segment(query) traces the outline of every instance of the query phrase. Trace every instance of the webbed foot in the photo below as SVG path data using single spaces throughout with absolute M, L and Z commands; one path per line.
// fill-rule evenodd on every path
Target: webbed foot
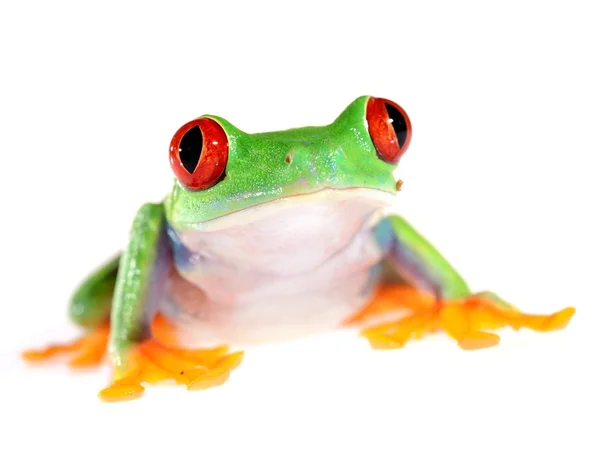
M 394 301 L 398 304 L 398 299 L 390 298 L 399 295 L 405 296 L 403 303 L 411 309 L 409 314 L 400 319 L 367 328 L 362 333 L 375 349 L 390 349 L 402 347 L 410 340 L 422 337 L 426 334 L 442 330 L 455 340 L 462 349 L 471 350 L 491 347 L 500 343 L 500 337 L 491 331 L 508 326 L 516 330 L 525 328 L 540 332 L 548 332 L 565 328 L 575 312 L 575 308 L 569 307 L 549 315 L 535 315 L 523 313 L 494 294 L 487 292 L 472 295 L 465 299 L 440 302 L 417 291 L 401 287 L 383 286 L 378 294 L 381 298 L 377 301 L 387 302 Z
M 229 353 L 227 347 L 221 347 L 205 350 L 192 350 L 179 348 L 161 338 L 169 335 L 168 324 L 158 315 L 153 324 L 153 336 L 157 336 L 135 345 L 124 353 L 122 363 L 116 366 L 111 385 L 99 392 L 99 397 L 105 401 L 124 401 L 136 399 L 142 396 L 145 389 L 143 384 L 152 384 L 164 381 L 173 381 L 178 384 L 185 385 L 188 390 L 200 390 L 218 386 L 223 384 L 229 379 L 231 371 L 238 367 L 243 357 L 243 352 L 237 352 Z
M 42 362 L 61 357 L 70 356 L 69 365 L 76 368 L 84 367 L 97 366 L 103 362 L 106 352 L 110 327 L 108 323 L 104 323 L 80 338 L 64 344 L 53 344 L 41 349 L 36 349 L 28 350 L 22 353 L 22 357 L 27 361 L 36 363 Z

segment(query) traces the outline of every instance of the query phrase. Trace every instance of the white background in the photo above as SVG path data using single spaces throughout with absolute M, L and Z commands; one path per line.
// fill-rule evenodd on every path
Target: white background
M 599 124 L 598 16 L 591 2 L 384 2 L 277 3 L 169 2 L 162 9 L 143 2 L 3 2 L 0 8 L 0 123 L 2 211 L 2 324 L 0 328 L 0 448 L 110 448 L 153 444 L 175 448 L 435 448 L 600 448 L 597 426 L 598 388 L 599 241 L 597 237 Z M 475 289 L 491 289 L 529 312 L 551 312 L 572 304 L 579 309 L 568 330 L 551 334 L 503 332 L 501 346 L 487 351 L 463 353 L 445 336 L 429 338 L 394 352 L 374 352 L 354 334 L 338 333 L 252 350 L 225 387 L 193 394 L 175 387 L 149 388 L 141 401 L 103 405 L 95 395 L 109 381 L 110 369 L 74 376 L 61 367 L 29 368 L 17 359 L 22 348 L 77 336 L 77 329 L 67 322 L 66 308 L 71 291 L 86 273 L 124 244 L 132 217 L 141 202 L 159 200 L 173 181 L 166 154 L 171 136 L 181 124 L 203 113 L 220 114 L 245 131 L 255 132 L 329 123 L 359 94 L 384 96 L 400 103 L 412 118 L 415 138 L 397 173 L 405 182 L 397 207 L 457 266 Z

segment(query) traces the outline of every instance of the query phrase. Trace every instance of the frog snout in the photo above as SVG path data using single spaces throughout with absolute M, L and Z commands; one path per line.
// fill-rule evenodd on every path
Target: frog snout
M 316 148 L 308 142 L 304 142 L 300 143 L 297 143 L 288 147 L 283 157 L 283 163 L 288 166 L 295 165 L 305 168 L 314 167 L 318 162 L 321 153 L 318 148 Z

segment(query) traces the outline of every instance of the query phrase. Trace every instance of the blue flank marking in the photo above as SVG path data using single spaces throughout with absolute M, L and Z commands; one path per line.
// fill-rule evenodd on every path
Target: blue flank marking
M 388 254 L 391 250 L 394 244 L 395 238 L 393 230 L 388 219 L 383 219 L 373 228 L 373 235 L 376 242 L 384 254 Z M 361 292 L 362 295 L 366 296 L 371 294 L 375 286 L 378 282 L 381 276 L 383 269 L 383 264 L 380 262 L 369 269 L 369 276 L 367 281 Z
M 192 258 L 193 254 L 181 241 L 178 234 L 171 226 L 167 226 L 167 233 L 169 240 L 173 253 L 173 259 L 177 268 L 183 271 L 189 268 L 192 264 Z
M 374 229 L 373 234 L 377 243 L 382 251 L 387 254 L 391 249 L 393 245 L 396 238 L 392 227 L 390 222 L 388 218 L 385 218 L 377 224 Z
M 439 297 L 442 292 L 441 280 L 439 280 L 434 268 L 430 267 L 428 263 L 418 252 L 418 248 L 414 248 L 401 241 L 400 237 L 396 235 L 388 217 L 379 222 L 374 230 L 374 234 L 376 241 L 382 250 L 388 255 L 401 276 L 408 282 L 424 290 L 435 293 Z
M 379 280 L 383 269 L 382 263 L 380 262 L 369 269 L 369 276 L 367 281 L 361 290 L 361 295 L 366 296 L 371 295 L 375 286 Z

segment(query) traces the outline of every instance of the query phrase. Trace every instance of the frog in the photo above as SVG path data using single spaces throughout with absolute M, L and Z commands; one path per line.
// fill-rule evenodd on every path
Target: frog
M 135 213 L 126 245 L 75 288 L 69 304 L 69 317 L 83 332 L 72 341 L 24 351 L 23 357 L 34 364 L 64 358 L 73 369 L 110 363 L 112 380 L 97 394 L 102 401 L 113 402 L 140 399 L 148 387 L 166 381 L 193 391 L 224 385 L 242 362 L 249 348 L 263 343 L 295 339 L 342 329 L 353 330 L 376 350 L 396 350 L 428 335 L 443 332 L 465 351 L 494 347 L 500 343 L 499 329 L 507 327 L 545 332 L 565 329 L 576 310 L 571 306 L 550 314 L 528 314 L 491 291 L 472 291 L 459 271 L 394 208 L 404 183 L 394 175 L 413 138 L 412 121 L 403 107 L 387 98 L 366 95 L 356 98 L 330 124 L 248 134 L 218 115 L 202 115 L 182 125 L 170 139 L 169 161 L 174 177 L 171 191 L 161 201 L 145 203 Z

